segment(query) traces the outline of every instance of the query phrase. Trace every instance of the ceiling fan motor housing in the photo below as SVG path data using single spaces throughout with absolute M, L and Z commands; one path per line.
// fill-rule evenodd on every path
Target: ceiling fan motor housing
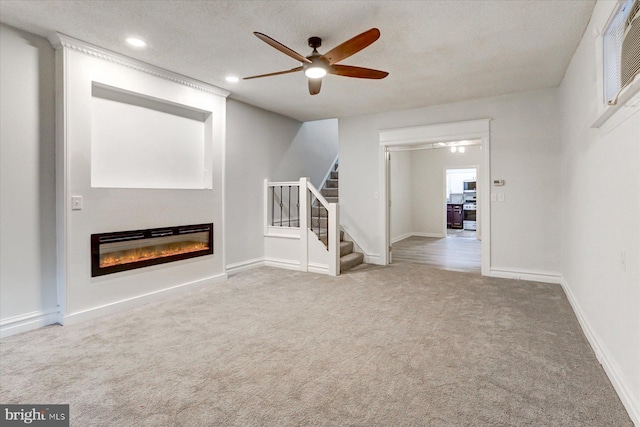
M 311 48 L 316 49 L 321 46 L 322 42 L 322 41 L 320 37 L 317 37 L 313 36 L 315 37 L 310 37 L 308 40 L 308 44 Z

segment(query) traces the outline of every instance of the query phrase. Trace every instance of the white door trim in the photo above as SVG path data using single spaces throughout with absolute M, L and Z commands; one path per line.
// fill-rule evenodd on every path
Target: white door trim
M 389 200 L 388 153 L 397 149 L 423 148 L 430 143 L 480 139 L 483 154 L 481 163 L 478 168 L 478 179 L 481 183 L 478 194 L 480 201 L 480 224 L 482 231 L 482 262 L 481 269 L 482 275 L 489 275 L 491 264 L 491 237 L 490 192 L 491 188 L 490 149 L 490 118 L 477 120 L 381 130 L 379 134 L 379 142 L 380 146 L 379 155 L 380 180 L 379 185 L 381 221 L 379 230 L 383 243 L 381 250 L 383 266 L 389 264 L 390 233 L 389 216 Z

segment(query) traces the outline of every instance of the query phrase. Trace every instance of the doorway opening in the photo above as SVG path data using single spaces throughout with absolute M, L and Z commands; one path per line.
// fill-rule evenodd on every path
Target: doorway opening
M 445 202 L 446 208 L 446 229 L 445 236 L 448 238 L 479 238 L 477 232 L 477 167 L 462 168 L 458 167 L 445 169 L 445 190 L 446 198 Z
M 391 263 L 404 263 L 423 264 L 440 269 L 481 274 L 481 244 L 477 239 L 476 191 L 477 167 L 468 164 L 479 163 L 482 152 L 478 141 L 455 141 L 461 147 L 466 147 L 462 152 L 449 150 L 449 146 L 437 146 L 430 149 L 409 147 L 399 151 L 391 149 L 390 154 L 390 206 Z
M 440 251 L 434 256 L 446 259 L 448 255 L 443 250 L 460 255 L 468 250 L 454 247 L 456 243 L 470 243 L 474 245 L 475 271 L 487 276 L 490 271 L 490 205 L 484 193 L 490 190 L 490 151 L 489 118 L 471 121 L 403 128 L 380 131 L 380 165 L 381 175 L 380 192 L 381 232 L 383 242 L 382 259 L 384 264 L 398 261 L 400 245 L 394 245 L 402 240 L 406 243 L 415 243 L 422 240 L 440 243 L 447 248 L 439 248 L 432 244 L 430 250 Z M 476 234 L 469 239 L 447 238 L 447 198 L 451 193 L 446 186 L 446 169 L 475 169 L 475 183 L 468 179 L 467 188 L 469 192 L 475 184 L 475 230 L 466 230 Z M 426 170 L 437 170 L 437 177 L 425 177 L 407 180 L 407 168 L 402 166 L 402 157 L 408 158 L 415 164 L 424 153 L 439 153 L 439 157 L 456 156 L 456 161 L 443 162 L 438 165 L 434 163 L 427 168 L 419 166 L 409 169 L 412 174 L 424 174 Z M 437 196 L 432 197 L 430 206 L 425 206 L 427 198 L 420 194 L 417 198 L 412 188 L 422 186 L 426 183 L 435 184 Z M 398 209 L 404 203 L 403 198 L 410 199 L 413 204 L 410 210 L 402 211 Z M 476 160 L 470 160 L 462 154 L 469 153 L 474 149 L 480 151 Z M 468 228 L 473 227 L 474 212 L 467 212 Z M 406 176 L 398 178 L 394 175 L 394 167 Z M 464 205 L 461 212 L 464 231 Z M 400 218 L 394 218 L 394 213 L 402 212 Z M 404 191 L 398 190 L 397 186 L 404 187 Z M 462 191 L 464 203 L 464 181 Z M 420 209 L 426 209 L 423 216 Z M 404 223 L 405 228 L 398 227 Z

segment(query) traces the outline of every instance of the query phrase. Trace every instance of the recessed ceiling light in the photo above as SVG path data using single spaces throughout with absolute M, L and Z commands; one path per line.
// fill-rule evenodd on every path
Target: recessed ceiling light
M 233 83 L 237 83 L 239 80 L 239 78 L 235 76 L 228 76 L 224 79 L 228 82 Z
M 136 47 L 144 47 L 148 44 L 142 40 L 137 38 L 129 37 L 131 38 L 127 38 L 126 41 L 129 45 Z

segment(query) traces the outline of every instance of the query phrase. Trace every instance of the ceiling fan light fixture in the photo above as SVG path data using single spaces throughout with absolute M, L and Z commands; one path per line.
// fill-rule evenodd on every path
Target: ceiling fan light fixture
M 305 69 L 304 74 L 309 78 L 320 78 L 324 77 L 327 73 L 326 69 L 323 67 L 314 65 Z

